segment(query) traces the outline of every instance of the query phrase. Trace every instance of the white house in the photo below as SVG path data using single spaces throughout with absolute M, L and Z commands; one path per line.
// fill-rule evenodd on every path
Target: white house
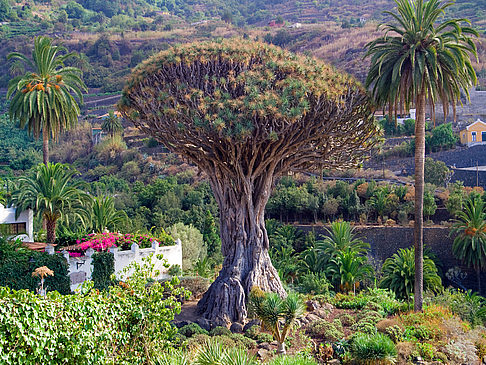
M 16 207 L 7 208 L 0 204 L 0 221 L 1 233 L 5 234 L 10 237 L 16 237 L 20 238 L 24 242 L 33 242 L 33 211 L 29 209 L 20 213 L 18 219 L 15 218 L 16 211 Z

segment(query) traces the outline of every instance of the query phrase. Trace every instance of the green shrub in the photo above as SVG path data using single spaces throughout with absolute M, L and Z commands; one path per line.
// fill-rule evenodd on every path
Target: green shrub
M 345 336 L 342 330 L 342 325 L 340 330 L 336 324 L 338 323 L 332 323 L 327 321 L 323 319 L 320 319 L 313 322 L 308 325 L 307 330 L 308 334 L 314 337 L 318 337 L 324 339 L 324 340 L 333 342 Z
M 397 325 L 392 325 L 394 326 L 387 327 L 385 330 L 386 336 L 387 334 L 394 343 L 402 342 L 403 340 L 403 336 L 404 332 L 402 328 L 401 327 Z
M 380 289 L 376 288 L 374 289 L 369 289 L 356 295 L 350 294 L 343 294 L 339 293 L 333 298 L 332 302 L 337 308 L 350 309 L 362 309 L 366 307 L 368 309 L 373 309 L 386 315 L 393 315 L 401 309 L 402 303 L 395 299 L 395 294 L 391 291 L 387 289 Z
M 422 343 L 418 342 L 417 344 L 416 342 L 416 349 L 413 354 L 413 355 L 422 357 L 425 360 L 429 361 L 434 360 L 435 354 L 435 350 L 432 344 L 428 343 Z
M 207 342 L 211 340 L 211 338 L 208 334 L 204 334 L 200 333 L 201 334 L 197 334 L 187 340 L 187 347 L 190 352 L 191 352 L 198 348 L 202 346 Z
M 329 290 L 330 284 L 326 276 L 322 273 L 314 274 L 316 273 L 307 273 L 301 277 L 299 281 L 300 283 L 300 291 L 307 294 L 320 295 L 329 296 Z
M 356 322 L 356 318 L 352 315 L 348 313 L 341 313 L 338 317 L 340 320 L 343 326 L 351 326 L 355 324 Z
M 318 364 L 314 359 L 302 356 L 280 356 L 276 357 L 266 364 L 269 365 L 318 365 Z
M 368 364 L 374 361 L 379 361 L 383 364 L 394 364 L 397 354 L 397 350 L 395 345 L 390 338 L 383 334 L 378 333 L 374 335 L 358 334 L 353 338 L 351 346 L 351 353 L 354 359 L 360 364 Z
M 57 291 L 62 294 L 70 294 L 70 280 L 68 274 L 68 266 L 67 262 L 63 256 L 58 254 L 50 255 L 44 252 L 39 252 L 26 249 L 20 246 L 21 243 L 9 242 L 4 238 L 0 236 L 0 286 L 8 287 L 14 290 L 18 290 L 27 289 L 34 292 L 38 289 L 39 285 L 40 279 L 36 277 L 32 277 L 32 272 L 39 267 L 46 266 L 54 272 L 54 276 L 50 276 L 45 279 L 44 287 L 49 291 Z
M 210 336 L 231 336 L 232 332 L 227 328 L 226 327 L 218 326 L 211 330 L 209 333 Z
M 109 252 L 98 252 L 93 255 L 93 268 L 92 279 L 94 284 L 94 288 L 102 290 L 106 290 L 111 285 L 111 281 L 110 276 L 115 272 L 114 255 Z
M 246 330 L 244 335 L 249 338 L 255 340 L 256 340 L 258 335 L 261 331 L 260 330 L 260 326 L 256 325 L 254 325 L 252 326 Z
M 213 336 L 212 339 L 216 341 L 220 344 L 225 348 L 230 349 L 230 348 L 234 348 L 236 345 L 235 341 L 229 336 L 223 335 L 216 335 L 218 336 Z
M 432 335 L 427 327 L 423 325 L 416 325 L 412 326 L 409 326 L 405 327 L 404 336 L 406 339 L 411 340 L 417 340 L 422 341 L 431 339 L 434 336 Z
M 256 347 L 257 346 L 257 342 L 256 341 L 245 336 L 243 334 L 235 333 L 236 334 L 231 334 L 230 338 L 235 342 L 236 346 L 248 349 L 252 349 Z
M 184 276 L 179 278 L 180 280 L 180 285 L 191 292 L 191 298 L 196 299 L 201 297 L 208 289 L 210 285 L 210 280 L 206 278 L 194 276 Z
M 262 343 L 266 342 L 270 343 L 274 341 L 274 339 L 272 335 L 268 333 L 264 332 L 259 332 L 256 337 L 255 339 L 258 343 Z
M 377 333 L 376 325 L 376 321 L 373 320 L 369 318 L 366 318 L 361 320 L 352 326 L 351 327 L 352 330 L 356 332 L 361 332 L 366 334 L 373 335 Z
M 147 285 L 151 278 L 153 267 L 145 269 L 139 265 L 125 282 L 109 288 L 109 292 L 101 292 L 90 290 L 84 290 L 83 295 L 61 295 L 55 292 L 47 294 L 45 298 L 36 295 L 26 290 L 16 291 L 6 288 L 0 288 L 0 351 L 2 363 L 31 364 L 108 364 L 116 362 L 123 365 L 148 363 L 153 356 L 170 348 L 176 331 L 170 323 L 176 313 L 180 312 L 181 305 L 176 298 L 183 293 L 183 289 L 174 289 L 177 279 L 162 285 L 157 282 Z
M 190 323 L 190 324 L 184 326 L 179 329 L 179 333 L 189 338 L 199 334 L 209 335 L 208 331 L 205 330 L 201 328 L 198 324 L 194 323 Z

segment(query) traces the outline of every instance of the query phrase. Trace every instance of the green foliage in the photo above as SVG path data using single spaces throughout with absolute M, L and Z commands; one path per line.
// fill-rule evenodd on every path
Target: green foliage
M 55 233 L 57 221 L 61 218 L 66 221 L 74 218 L 78 218 L 82 220 L 87 216 L 86 206 L 89 202 L 90 198 L 81 188 L 84 186 L 83 182 L 74 180 L 77 171 L 66 165 L 49 163 L 48 165 L 42 164 L 38 165 L 34 176 L 24 176 L 19 178 L 17 188 L 12 194 L 12 204 L 17 207 L 16 214 L 28 209 L 33 209 L 36 215 L 45 219 L 47 226 L 47 240 L 52 244 L 55 240 Z
M 123 223 L 125 223 L 128 218 L 126 213 L 123 211 L 115 209 L 114 198 L 107 196 L 105 197 L 95 197 L 92 202 L 92 210 L 90 214 L 91 221 L 90 224 L 90 228 L 96 233 L 100 233 L 107 229 L 112 232 L 117 231 Z
M 177 223 L 168 229 L 169 234 L 176 239 L 180 239 L 182 243 L 182 255 L 183 253 L 182 269 L 184 272 L 189 271 L 194 268 L 194 266 L 198 260 L 206 258 L 207 253 L 207 249 L 204 243 L 203 236 L 198 229 L 191 225 L 185 225 L 182 223 Z
M 425 178 L 425 183 L 429 183 L 438 186 L 445 186 L 448 182 L 452 174 L 450 169 L 446 166 L 444 162 L 435 160 L 429 157 L 425 158 L 425 170 L 424 174 Z
M 47 37 L 37 37 L 34 41 L 34 49 L 31 60 L 21 53 L 16 52 L 9 54 L 8 59 L 18 59 L 26 63 L 33 71 L 12 79 L 9 83 L 7 98 L 11 100 L 9 108 L 9 115 L 11 120 L 19 120 L 20 129 L 26 127 L 37 139 L 42 131 L 45 140 L 51 138 L 57 138 L 62 131 L 72 128 L 76 124 L 80 110 L 77 102 L 72 95 L 73 92 L 81 103 L 83 101 L 82 92 L 88 90 L 80 77 L 81 70 L 73 67 L 65 67 L 64 62 L 74 54 L 67 53 L 64 47 L 52 45 L 52 40 Z M 48 162 L 48 154 L 43 159 Z
M 299 283 L 300 291 L 307 294 L 329 296 L 329 288 L 331 284 L 327 278 L 324 273 L 320 272 L 319 273 L 309 272 L 299 277 Z
M 317 365 L 317 363 L 314 359 L 306 357 L 295 355 L 297 356 L 281 356 L 273 358 L 269 363 L 268 361 L 268 365 Z
M 286 298 L 282 299 L 277 293 L 265 293 L 257 287 L 253 287 L 250 293 L 248 307 L 249 315 L 257 318 L 262 322 L 262 327 L 270 331 L 277 342 L 281 345 L 283 345 L 287 335 L 297 319 L 305 312 L 305 307 L 302 301 L 298 295 L 294 293 L 289 293 Z
M 232 333 L 231 332 L 228 328 L 219 326 L 214 328 L 209 332 L 209 335 L 214 336 L 231 336 Z
M 8 287 L 14 290 L 18 290 L 27 289 L 35 293 L 39 286 L 39 278 L 31 276 L 36 268 L 46 266 L 54 272 L 54 276 L 50 276 L 46 277 L 44 287 L 49 291 L 57 291 L 62 294 L 68 294 L 71 292 L 70 287 L 70 280 L 68 274 L 68 266 L 66 261 L 63 256 L 58 254 L 50 255 L 44 252 L 37 252 L 22 248 L 20 241 L 16 242 L 9 242 L 4 237 L 0 237 L 0 286 Z
M 399 249 L 397 253 L 385 260 L 382 270 L 383 272 L 383 277 L 380 283 L 380 287 L 389 289 L 396 293 L 398 298 L 408 300 L 413 292 L 414 286 L 415 270 L 414 247 L 406 249 Z M 441 278 L 437 275 L 437 268 L 433 260 L 424 254 L 423 263 L 423 272 L 424 288 L 433 291 L 440 291 L 442 288 Z
M 430 299 L 431 303 L 437 304 L 450 309 L 451 312 L 461 317 L 461 319 L 469 322 L 473 326 L 481 325 L 485 323 L 486 319 L 486 302 L 485 298 L 471 291 L 472 290 L 464 291 L 450 288 L 445 290 L 441 293 L 436 295 Z
M 123 132 L 123 127 L 120 118 L 116 115 L 115 114 L 113 110 L 110 110 L 108 116 L 104 118 L 101 126 L 103 131 L 107 133 L 112 137 Z
M 374 335 L 358 334 L 354 336 L 351 345 L 351 353 L 354 359 L 360 364 L 368 364 L 373 361 L 379 361 L 383 364 L 392 364 L 396 362 L 397 350 L 395 345 L 390 338 L 383 334 L 378 333 Z
M 352 309 L 362 309 L 366 307 L 370 308 L 371 307 L 379 308 L 380 312 L 385 315 L 393 315 L 400 309 L 401 303 L 395 299 L 395 294 L 393 291 L 386 289 L 370 289 L 363 291 L 356 295 L 352 294 L 343 294 L 339 293 L 333 298 L 332 302 L 337 308 Z
M 181 305 L 176 298 L 186 293 L 181 289 L 174 289 L 177 279 L 162 285 L 157 282 L 147 285 L 152 276 L 153 266 L 134 265 L 132 274 L 129 279 L 117 286 L 110 287 L 109 292 L 98 293 L 92 290 L 81 295 L 60 295 L 56 293 L 48 293 L 44 299 L 27 291 L 15 291 L 4 288 L 0 288 L 0 300 L 2 307 L 0 314 L 0 352 L 4 363 L 37 364 L 41 363 L 90 364 L 148 364 L 152 358 L 171 347 L 171 340 L 175 334 L 175 329 L 169 323 L 180 310 Z
M 314 337 L 318 337 L 325 341 L 334 342 L 342 338 L 344 338 L 344 334 L 342 329 L 342 325 L 337 327 L 336 324 L 328 321 L 324 319 L 319 319 L 312 322 L 308 325 L 307 330 L 308 334 Z
M 198 324 L 194 323 L 190 323 L 190 324 L 184 326 L 180 328 L 178 332 L 187 338 L 192 337 L 199 334 L 203 334 L 208 335 L 208 331 L 205 330 L 201 328 Z
M 451 230 L 451 234 L 455 236 L 452 249 L 454 255 L 468 266 L 480 271 L 486 267 L 486 212 L 485 204 L 481 198 L 468 199 L 464 207 L 464 210 L 457 213 L 457 218 Z
M 109 252 L 95 252 L 92 258 L 93 260 L 93 265 L 92 280 L 94 284 L 94 288 L 101 290 L 107 290 L 112 283 L 110 278 L 115 271 L 114 259 L 114 255 Z

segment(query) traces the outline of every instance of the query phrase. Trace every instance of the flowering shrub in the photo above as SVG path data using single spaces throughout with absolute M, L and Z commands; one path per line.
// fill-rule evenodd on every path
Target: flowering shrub
M 76 243 L 79 244 L 79 249 L 84 251 L 90 248 L 98 252 L 107 251 L 112 247 L 118 247 L 122 250 L 129 250 L 134 243 L 138 244 L 140 248 L 147 248 L 151 247 L 152 243 L 156 241 L 163 246 L 175 245 L 174 239 L 164 231 L 156 237 L 148 234 L 135 234 L 105 233 L 92 233 L 83 238 L 77 240 Z

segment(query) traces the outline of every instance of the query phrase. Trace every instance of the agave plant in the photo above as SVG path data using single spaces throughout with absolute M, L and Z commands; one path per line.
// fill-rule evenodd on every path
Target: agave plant
M 295 322 L 305 311 L 305 307 L 302 301 L 298 295 L 294 293 L 290 293 L 284 300 L 276 293 L 264 293 L 259 287 L 253 287 L 250 293 L 248 306 L 250 316 L 258 318 L 261 322 L 262 328 L 270 331 L 278 344 L 277 354 L 286 354 L 285 343 L 285 339 Z
M 199 349 L 195 363 L 197 365 L 257 365 L 258 363 L 252 356 L 248 355 L 246 351 L 240 348 L 234 348 L 226 349 L 218 342 L 214 340 L 211 340 L 204 343 Z M 185 365 L 186 363 L 181 363 L 181 365 Z
M 163 354 L 161 355 L 157 358 L 152 360 L 152 364 L 155 365 L 190 365 L 191 363 L 188 357 L 187 353 L 184 352 L 179 350 L 173 350 L 172 352 Z

